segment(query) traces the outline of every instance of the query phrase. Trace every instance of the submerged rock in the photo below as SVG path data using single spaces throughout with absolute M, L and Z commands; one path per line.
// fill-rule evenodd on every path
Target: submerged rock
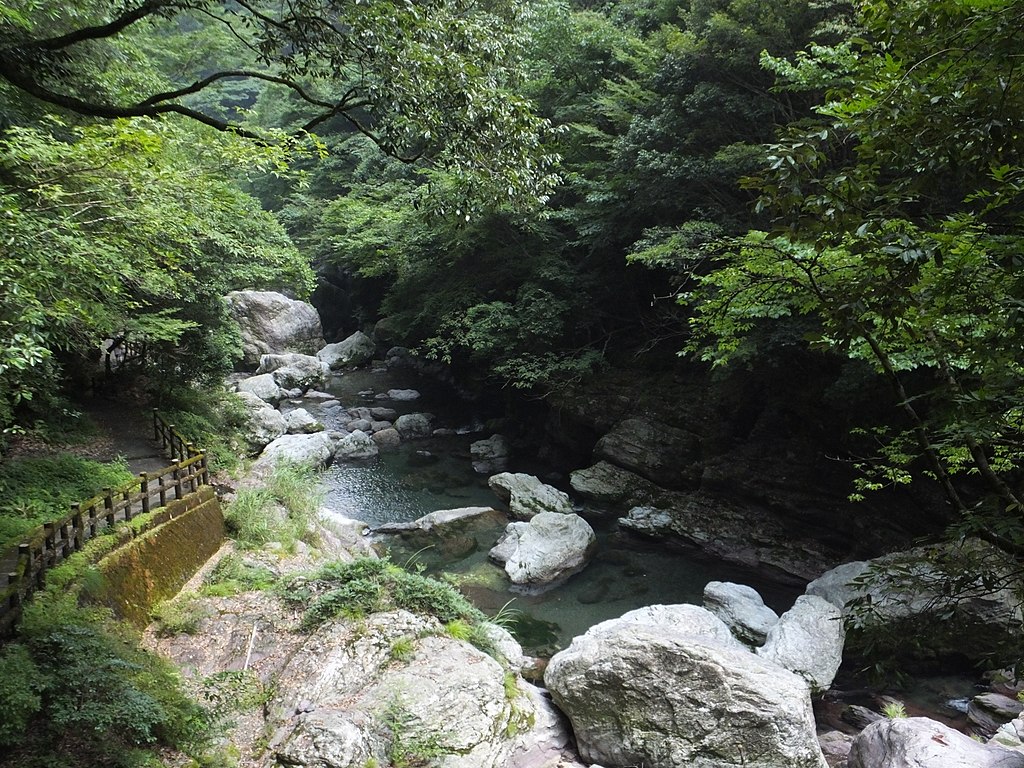
M 529 520 L 541 512 L 551 512 L 561 514 L 571 514 L 573 510 L 572 504 L 567 494 L 551 486 L 544 483 L 534 476 L 523 473 L 510 473 L 506 472 L 489 477 L 488 486 L 502 501 L 509 505 L 510 515 L 517 520 Z
M 335 452 L 335 457 L 340 460 L 360 460 L 373 458 L 377 456 L 379 452 L 378 446 L 369 435 L 359 430 L 355 430 L 341 439 L 338 443 Z
M 578 515 L 541 512 L 527 522 L 514 522 L 509 524 L 503 536 L 490 552 L 491 558 L 503 564 L 506 572 L 514 584 L 537 587 L 551 585 L 581 570 L 587 563 L 596 543 L 596 536 L 590 525 Z
M 394 427 L 399 433 L 403 439 L 412 439 L 426 437 L 430 436 L 432 432 L 432 415 L 424 413 L 414 413 L 399 416 L 394 423 Z

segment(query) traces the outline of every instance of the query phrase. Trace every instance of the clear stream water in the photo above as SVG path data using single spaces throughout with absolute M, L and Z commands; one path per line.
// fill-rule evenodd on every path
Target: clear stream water
M 752 585 L 779 614 L 790 607 L 802 588 L 767 580 L 763 574 L 702 556 L 698 551 L 675 549 L 616 529 L 615 519 L 628 510 L 612 510 L 613 515 L 595 516 L 585 508 L 579 510 L 599 534 L 596 554 L 586 568 L 563 583 L 538 595 L 519 592 L 487 555 L 509 521 L 502 515 L 486 516 L 456 537 L 424 547 L 389 536 L 391 556 L 397 563 L 418 563 L 429 573 L 450 575 L 477 606 L 492 616 L 508 604 L 515 617 L 512 628 L 527 653 L 547 658 L 594 624 L 642 606 L 663 603 L 701 603 L 704 585 L 711 580 L 732 581 Z M 327 508 L 374 526 L 387 522 L 410 521 L 436 510 L 472 506 L 501 506 L 482 475 L 475 473 L 471 465 L 470 443 L 491 436 L 482 426 L 485 414 L 459 400 L 441 386 L 405 375 L 399 379 L 386 372 L 357 371 L 334 377 L 328 389 L 346 408 L 384 406 L 402 413 L 429 412 L 435 415 L 434 427 L 454 430 L 454 434 L 404 442 L 396 452 L 386 453 L 371 461 L 335 464 L 323 474 Z M 916 690 L 902 694 L 913 710 L 941 716 L 953 725 L 959 716 L 948 707 L 948 700 L 972 695 L 972 682 L 959 678 L 921 681 Z M 376 393 L 412 387 L 423 393 L 420 400 L 405 402 L 374 399 Z M 301 403 L 331 429 L 342 426 L 321 401 L 307 400 Z M 515 456 L 508 470 L 539 473 L 535 463 L 517 467 Z

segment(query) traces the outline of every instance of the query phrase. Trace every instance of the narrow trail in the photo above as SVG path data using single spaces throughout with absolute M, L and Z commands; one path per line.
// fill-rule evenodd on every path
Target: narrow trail
M 45 455 L 60 452 L 64 452 L 101 462 L 112 461 L 119 457 L 123 457 L 132 473 L 152 472 L 163 468 L 172 463 L 154 439 L 151 414 L 130 400 L 118 400 L 101 397 L 96 397 L 77 404 L 83 415 L 92 421 L 96 428 L 96 434 L 86 442 L 53 448 L 46 446 L 24 446 L 17 451 L 17 455 Z M 17 547 L 0 552 L 0 576 L 12 572 L 17 562 Z M 101 489 L 97 484 L 96 493 L 100 493 Z

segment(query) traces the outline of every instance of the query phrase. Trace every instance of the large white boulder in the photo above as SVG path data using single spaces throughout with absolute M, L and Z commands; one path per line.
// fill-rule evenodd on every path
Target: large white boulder
M 332 369 L 337 369 L 347 366 L 357 366 L 365 364 L 373 358 L 376 348 L 374 343 L 363 331 L 357 331 L 342 341 L 326 345 L 317 353 L 317 357 Z
M 578 515 L 541 512 L 527 522 L 511 522 L 502 537 L 489 554 L 491 558 L 503 564 L 506 572 L 514 584 L 537 587 L 553 584 L 581 570 L 587 563 L 596 543 L 596 536 L 590 525 Z
M 552 512 L 562 514 L 569 514 L 573 512 L 572 504 L 567 494 L 541 481 L 536 477 L 528 474 L 503 472 L 489 478 L 488 484 L 492 491 L 504 502 L 509 505 L 510 515 L 517 520 L 529 520 L 541 512 Z
M 555 702 L 571 720 L 581 756 L 592 763 L 614 766 L 642 765 L 651 768 L 826 768 L 816 737 L 808 687 L 800 677 L 751 653 L 718 618 L 699 606 L 656 606 L 596 625 L 551 659 L 543 678 Z
M 908 718 L 882 719 L 869 725 L 854 740 L 848 759 L 848 768 L 1024 768 L 1024 754 L 994 745 L 987 745 L 976 741 L 964 734 L 930 719 L 916 717 Z
M 247 392 L 268 403 L 275 406 L 284 398 L 284 393 L 275 380 L 272 374 L 266 373 L 243 379 L 236 384 L 236 390 L 240 393 Z
M 750 586 L 729 582 L 712 581 L 705 586 L 703 597 L 704 607 L 723 621 L 741 641 L 751 646 L 763 645 L 769 630 L 779 619 L 775 611 L 765 605 L 759 593 Z
M 272 373 L 276 383 L 284 390 L 300 389 L 304 391 L 324 385 L 330 373 L 328 367 L 315 356 L 292 353 L 285 354 L 270 354 L 261 356 L 257 374 Z
M 253 466 L 253 470 L 258 473 L 268 471 L 278 464 L 284 462 L 317 468 L 322 468 L 330 462 L 334 454 L 335 446 L 333 439 L 325 431 L 312 434 L 283 435 L 267 445 Z
M 438 621 L 400 611 L 373 615 L 359 622 L 337 621 L 317 631 L 291 659 L 268 709 L 273 734 L 269 744 L 280 763 L 313 768 L 363 768 L 369 765 L 430 765 L 436 768 L 527 768 L 558 765 L 568 747 L 568 736 L 552 707 L 534 689 L 477 648 L 446 634 Z
M 314 307 L 306 302 L 291 299 L 279 293 L 264 291 L 238 291 L 227 294 L 226 299 L 231 316 L 238 324 L 241 331 L 243 360 L 246 364 L 257 365 L 262 355 L 292 352 L 307 354 L 314 354 L 324 346 L 323 332 L 319 317 Z
M 250 454 L 257 454 L 267 445 L 288 431 L 286 420 L 279 411 L 270 404 L 249 391 L 240 391 L 235 394 L 244 406 L 247 416 L 247 423 L 243 431 L 243 435 L 249 450 Z
M 803 677 L 814 691 L 824 691 L 830 686 L 841 663 L 845 639 L 845 629 L 841 611 L 823 598 L 810 595 L 799 596 L 793 607 L 782 615 L 768 631 L 765 644 L 756 651 L 758 655 L 783 667 Z
M 304 408 L 297 408 L 283 415 L 288 432 L 294 434 L 305 434 L 323 431 L 324 426 L 319 422 Z

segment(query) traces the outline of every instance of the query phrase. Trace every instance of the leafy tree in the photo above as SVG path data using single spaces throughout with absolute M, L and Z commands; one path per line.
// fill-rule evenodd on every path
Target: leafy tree
M 707 357 L 722 362 L 740 351 L 751 330 L 766 321 L 804 313 L 820 318 L 821 332 L 813 341 L 839 353 L 868 360 L 891 384 L 900 414 L 896 431 L 884 440 L 868 489 L 926 474 L 942 484 L 959 535 L 979 535 L 1011 552 L 1024 553 L 1024 520 L 1019 488 L 1022 453 L 1021 298 L 1022 165 L 1020 136 L 1024 114 L 1024 92 L 1017 65 L 1024 5 L 1010 0 L 915 2 L 863 2 L 858 13 L 865 34 L 854 47 L 818 48 L 792 65 L 788 72 L 806 84 L 833 83 L 816 125 L 799 127 L 771 149 L 768 169 L 754 182 L 764 210 L 774 214 L 784 236 L 776 239 L 756 233 L 714 255 L 714 272 L 701 265 L 694 290 L 682 297 L 698 311 L 693 325 Z
M 295 120 L 286 127 L 302 134 L 339 119 L 376 142 L 385 151 L 408 161 L 431 157 L 458 177 L 467 195 L 485 201 L 534 205 L 553 185 L 552 159 L 539 150 L 544 121 L 533 115 L 527 102 L 512 90 L 529 5 L 505 1 L 465 3 L 460 0 L 432 0 L 414 5 L 388 0 L 298 0 L 285 4 L 245 0 L 228 4 L 213 0 L 139 0 L 127 3 L 87 0 L 45 7 L 23 0 L 3 4 L 0 16 L 0 79 L 13 89 L 53 107 L 93 117 L 109 119 L 181 115 L 219 130 L 268 141 L 281 134 L 244 124 L 240 110 L 225 105 L 245 106 L 252 96 L 238 89 L 243 83 L 278 86 L 294 98 Z M 171 57 L 170 63 L 146 55 L 162 40 L 181 50 L 208 50 L 209 58 Z M 138 62 L 173 64 L 163 73 L 144 66 L 140 75 L 131 64 Z
M 12 127 L 0 142 L 0 232 L 7 250 L 0 264 L 0 289 L 6 298 L 0 310 L 0 425 L 7 428 L 15 418 L 15 410 L 38 393 L 55 389 L 61 363 L 79 355 L 96 354 L 101 340 L 127 334 L 147 344 L 158 368 L 189 380 L 222 372 L 231 365 L 230 326 L 223 308 L 223 293 L 241 287 L 290 288 L 302 293 L 311 290 L 312 275 L 277 222 L 250 197 L 225 180 L 225 168 L 245 165 L 257 171 L 278 169 L 283 161 L 282 152 L 199 135 L 172 124 L 141 119 L 70 128 L 55 120 L 39 128 Z

